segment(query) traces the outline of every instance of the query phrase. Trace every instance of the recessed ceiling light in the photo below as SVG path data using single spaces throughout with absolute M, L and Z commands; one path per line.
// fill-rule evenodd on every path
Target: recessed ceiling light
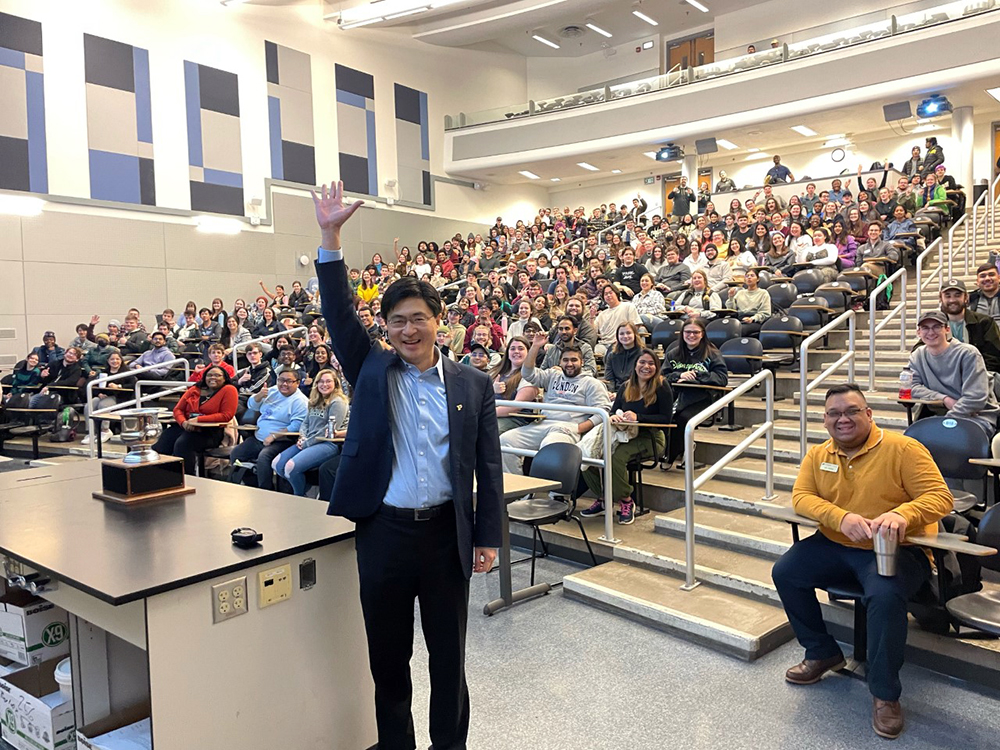
M 576 165 L 587 170 L 592 171 L 600 171 L 598 168 L 586 162 L 581 162 Z
M 644 152 L 644 155 L 651 159 L 656 160 L 657 160 L 657 152 L 655 151 L 651 151 L 647 152 Z
M 550 47 L 554 49 L 560 49 L 560 45 L 557 44 L 539 35 L 536 34 L 532 36 L 533 39 Z
M 709 9 L 701 3 L 696 0 L 685 0 L 688 4 L 705 13 L 709 12 Z
M 659 26 L 658 22 L 651 18 L 645 14 L 638 10 L 633 10 L 631 13 L 640 19 L 653 26 Z
M 554 177 L 549 179 L 552 182 L 560 182 L 562 178 Z
M 716 144 L 728 150 L 735 150 L 739 148 L 737 145 L 728 140 L 724 139 L 716 139 Z
M 987 94 L 999 102 L 1000 102 L 1000 87 L 989 89 L 985 90 Z
M 796 132 L 803 136 L 808 137 L 815 137 L 817 134 L 817 132 L 806 126 L 802 125 L 797 125 L 795 126 L 791 126 L 790 130 L 791 129 Z
M 518 172 L 523 176 L 530 179 L 540 179 L 538 175 L 530 171 L 526 170 L 523 170 Z
M 752 147 L 747 149 L 748 153 L 753 153 L 760 152 L 760 148 Z
M 753 153 L 746 157 L 746 160 L 756 160 L 769 158 L 769 154 L 764 152 L 758 151 Z
M 585 26 L 591 30 L 607 38 L 611 38 L 612 34 L 604 29 L 590 22 L 586 22 Z
M 611 172 L 613 174 L 621 174 L 623 170 L 619 169 L 612 169 Z

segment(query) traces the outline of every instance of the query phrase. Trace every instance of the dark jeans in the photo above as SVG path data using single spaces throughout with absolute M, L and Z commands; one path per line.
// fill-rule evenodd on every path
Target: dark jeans
M 223 438 L 223 428 L 199 428 L 193 431 L 188 431 L 178 424 L 173 424 L 165 430 L 152 449 L 159 453 L 184 458 L 185 473 L 194 476 L 197 456 L 201 451 L 218 447 L 221 443 Z
M 338 455 L 329 459 L 322 464 L 319 469 L 319 499 L 325 502 L 329 502 L 332 498 L 334 485 L 336 476 L 342 456 Z
M 294 444 L 295 440 L 277 440 L 266 446 L 254 434 L 247 437 L 233 449 L 230 455 L 231 464 L 238 460 L 246 463 L 251 462 L 256 462 L 256 482 L 247 471 L 243 478 L 243 484 L 269 490 L 273 489 L 273 472 L 271 464 L 275 457 L 285 449 Z
M 867 677 L 869 689 L 873 696 L 886 701 L 897 701 L 902 693 L 898 674 L 903 664 L 907 630 L 907 602 L 931 576 L 929 560 L 923 550 L 915 547 L 900 547 L 897 564 L 897 575 L 891 578 L 877 574 L 874 551 L 846 547 L 828 539 L 819 532 L 792 546 L 773 566 L 772 577 L 792 627 L 809 660 L 821 660 L 833 657 L 842 652 L 834 638 L 828 634 L 816 595 L 816 589 L 836 585 L 860 586 L 864 592 L 863 600 L 868 612 L 868 634 Z
M 757 337 L 761 328 L 761 323 L 752 322 L 750 323 L 741 323 L 741 337 Z
M 465 649 L 469 588 L 459 557 L 454 511 L 426 521 L 400 520 L 381 511 L 357 523 L 356 544 L 362 606 L 366 628 L 371 672 L 374 680 L 379 750 L 413 750 L 416 745 L 411 709 L 412 687 L 409 664 L 412 654 L 415 598 L 419 600 L 422 627 L 428 650 L 431 691 L 430 706 L 430 737 L 435 750 L 465 750 L 469 723 L 469 697 L 465 674 Z
M 669 430 L 667 450 L 667 460 L 672 463 L 684 455 L 684 431 L 689 420 L 709 405 L 712 401 L 712 397 L 706 397 L 676 410 L 674 415 L 673 422 L 676 426 Z

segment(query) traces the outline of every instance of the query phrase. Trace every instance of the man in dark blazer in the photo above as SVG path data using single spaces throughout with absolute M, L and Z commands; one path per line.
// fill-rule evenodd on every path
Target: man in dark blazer
M 430 658 L 430 734 L 434 750 L 465 750 L 469 723 L 469 699 L 464 666 L 470 576 L 474 572 L 489 572 L 501 539 L 503 483 L 494 393 L 487 375 L 442 357 L 435 344 L 443 308 L 438 292 L 426 282 L 407 277 L 393 283 L 381 299 L 391 351 L 371 341 L 357 317 L 340 243 L 340 228 L 362 204 L 343 205 L 341 183 L 313 195 L 322 241 L 316 266 L 323 310 L 336 356 L 353 388 L 352 416 L 343 448 L 328 512 L 356 522 L 356 544 L 361 593 L 375 693 L 378 750 L 414 750 L 409 662 L 412 654 L 414 598 L 419 599 L 421 620 Z M 473 498 L 473 477 L 479 489 Z

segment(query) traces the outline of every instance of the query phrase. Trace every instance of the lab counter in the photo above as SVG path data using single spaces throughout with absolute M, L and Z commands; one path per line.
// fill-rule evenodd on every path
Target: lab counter
M 375 743 L 373 696 L 358 589 L 352 522 L 326 515 L 326 503 L 210 480 L 188 477 L 194 495 L 127 508 L 93 499 L 92 492 L 101 489 L 100 460 L 0 474 L 0 554 L 17 573 L 53 581 L 40 595 L 68 611 L 77 727 L 90 724 L 137 703 L 149 700 L 154 750 L 190 750 L 194 748 L 365 748 Z M 245 525 L 264 534 L 261 546 L 242 550 L 231 544 L 230 531 Z

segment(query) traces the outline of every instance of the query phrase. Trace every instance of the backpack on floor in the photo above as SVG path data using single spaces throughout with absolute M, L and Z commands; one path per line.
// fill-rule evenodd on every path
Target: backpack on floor
M 71 407 L 65 407 L 58 414 L 55 421 L 52 426 L 51 432 L 48 438 L 49 442 L 57 443 L 70 442 L 76 438 L 81 419 L 80 415 Z
M 890 284 L 876 296 L 876 310 L 888 310 L 890 306 L 893 290 L 893 285 Z M 876 287 L 884 282 L 887 278 L 886 274 L 880 274 L 876 282 Z

